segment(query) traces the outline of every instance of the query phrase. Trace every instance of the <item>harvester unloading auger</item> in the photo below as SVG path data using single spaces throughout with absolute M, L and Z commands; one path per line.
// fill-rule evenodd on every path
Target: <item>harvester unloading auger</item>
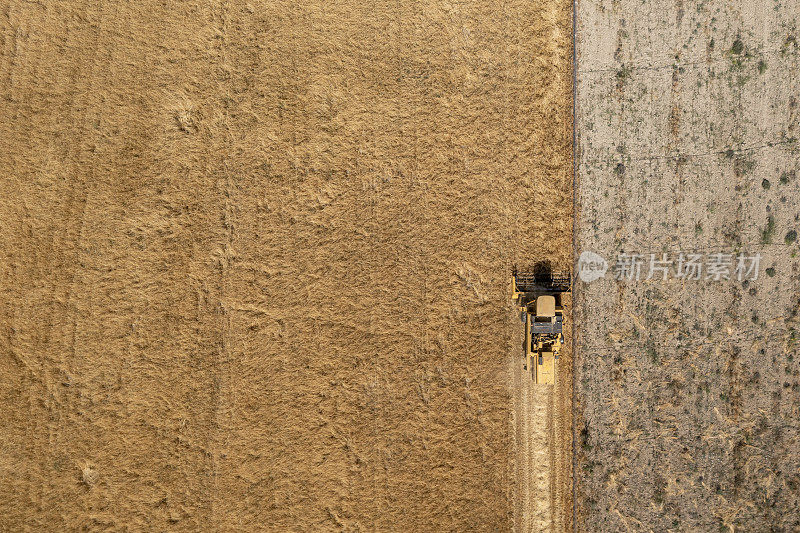
M 514 268 L 512 275 L 513 292 L 512 298 L 524 314 L 525 326 L 525 369 L 532 372 L 532 376 L 536 383 L 545 384 L 556 384 L 556 364 L 563 341 L 562 327 L 564 318 L 561 294 L 571 292 L 571 274 L 555 274 L 546 269 L 542 271 L 522 272 Z

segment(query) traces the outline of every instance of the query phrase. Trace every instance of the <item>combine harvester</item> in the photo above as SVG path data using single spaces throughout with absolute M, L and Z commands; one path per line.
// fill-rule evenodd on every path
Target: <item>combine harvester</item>
M 512 298 L 524 314 L 525 326 L 525 369 L 532 372 L 532 377 L 537 384 L 556 384 L 556 364 L 563 341 L 562 329 L 564 316 L 563 318 L 562 294 L 571 291 L 571 274 L 554 274 L 547 269 L 538 272 L 519 272 L 515 267 L 512 273 L 513 292 Z

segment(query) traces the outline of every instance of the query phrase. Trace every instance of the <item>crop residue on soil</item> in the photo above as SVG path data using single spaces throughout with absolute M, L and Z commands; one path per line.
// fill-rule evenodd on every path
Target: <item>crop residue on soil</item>
M 519 353 L 508 349 L 517 326 L 509 320 L 508 275 L 511 265 L 547 258 L 564 266 L 570 262 L 571 196 L 569 3 L 565 2 L 336 2 L 102 2 L 75 0 L 60 4 L 13 3 L 4 11 L 0 120 L 0 353 L 1 529 L 67 530 L 112 528 L 190 530 L 509 530 L 515 519 L 514 395 L 509 370 Z

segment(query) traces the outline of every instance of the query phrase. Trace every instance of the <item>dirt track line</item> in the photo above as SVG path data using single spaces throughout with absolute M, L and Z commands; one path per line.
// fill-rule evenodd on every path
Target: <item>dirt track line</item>
M 579 220 L 580 216 L 578 199 L 580 148 L 579 144 L 580 140 L 577 129 L 578 109 L 578 36 L 578 16 L 579 0 L 572 0 L 572 63 L 571 67 L 572 95 L 572 205 L 572 230 L 573 264 L 577 264 L 577 259 L 579 255 Z M 575 308 L 579 300 L 580 288 L 573 285 L 572 292 L 573 297 L 570 315 L 573 324 L 571 333 L 572 347 L 571 357 L 573 386 L 573 390 L 570 396 L 570 430 L 573 447 L 570 456 L 572 481 L 571 486 L 571 531 L 577 531 L 578 516 L 577 503 L 578 498 L 576 477 L 577 471 L 577 457 L 575 451 L 577 444 L 577 407 L 574 390 L 577 379 L 578 341 L 578 329 L 575 324 Z
M 559 483 L 563 482 L 557 474 L 558 452 L 559 441 L 555 421 L 556 395 L 551 387 L 535 384 L 529 372 L 522 367 L 521 357 L 512 357 L 515 391 L 515 400 L 517 414 L 515 431 L 517 442 L 517 483 L 515 509 L 515 531 L 526 532 L 559 531 L 558 508 L 560 497 Z

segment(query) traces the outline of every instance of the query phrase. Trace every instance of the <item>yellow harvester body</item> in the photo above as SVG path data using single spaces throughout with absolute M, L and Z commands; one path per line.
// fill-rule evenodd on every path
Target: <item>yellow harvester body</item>
M 562 326 L 564 317 L 561 302 L 561 294 L 570 290 L 570 276 L 561 276 L 525 274 L 514 272 L 512 298 L 524 314 L 525 330 L 525 368 L 530 371 L 536 383 L 555 385 L 557 362 L 563 342 Z

